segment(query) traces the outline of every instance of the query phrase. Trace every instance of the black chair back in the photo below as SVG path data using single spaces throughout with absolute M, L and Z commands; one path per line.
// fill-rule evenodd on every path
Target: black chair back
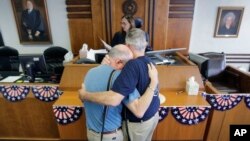
M 68 50 L 64 48 L 58 46 L 54 46 L 49 48 L 44 51 L 44 55 L 47 68 L 49 74 L 52 74 L 56 82 L 60 82 L 60 79 L 64 69 L 63 63 L 65 54 L 69 53 L 68 52 Z
M 19 71 L 19 64 L 20 66 L 19 58 L 19 54 L 17 50 L 11 47 L 5 46 L 1 46 L 0 49 L 0 71 Z
M 51 47 L 45 50 L 43 54 L 44 54 L 46 62 L 49 61 L 58 62 L 60 62 L 58 61 L 63 62 L 64 58 L 64 55 L 69 51 L 64 48 L 58 46 L 54 46 L 52 47 Z
M 207 66 L 207 72 L 206 77 L 208 78 L 215 77 L 219 75 L 225 70 L 226 66 L 226 58 L 224 53 L 208 52 L 207 53 L 203 53 L 199 54 L 205 57 L 208 58 L 209 58 Z

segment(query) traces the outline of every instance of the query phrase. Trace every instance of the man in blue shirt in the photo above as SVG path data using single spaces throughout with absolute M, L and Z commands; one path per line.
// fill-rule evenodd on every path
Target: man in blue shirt
M 147 44 L 145 37 L 145 33 L 142 30 L 133 28 L 129 32 L 126 37 L 126 43 L 128 47 L 129 47 L 133 54 L 134 59 L 130 60 L 124 67 L 121 73 L 116 80 L 111 90 L 113 91 L 98 93 L 92 94 L 88 92 L 82 92 L 82 98 L 88 100 L 95 102 L 101 103 L 107 105 L 112 105 L 114 106 L 120 104 L 123 98 L 128 96 L 136 88 L 143 97 L 145 91 L 150 90 L 154 91 L 155 94 L 151 97 L 146 97 L 150 99 L 151 103 L 143 105 L 140 103 L 136 106 L 141 108 L 141 106 L 148 107 L 145 113 L 139 118 L 132 114 L 130 110 L 126 110 L 125 114 L 125 118 L 128 122 L 127 127 L 128 125 L 128 130 L 129 136 L 132 141 L 151 141 L 153 133 L 158 123 L 159 117 L 158 113 L 158 109 L 160 105 L 160 101 L 158 96 L 159 92 L 157 87 L 151 87 L 149 84 L 151 80 L 148 75 L 148 71 L 147 64 L 151 62 L 151 61 L 148 57 L 144 56 L 145 49 Z M 148 100 L 140 98 L 140 101 Z
M 86 74 L 84 82 L 86 90 L 90 92 L 96 92 L 105 91 L 107 88 L 108 81 L 111 73 L 114 69 L 118 70 L 122 69 L 124 65 L 128 60 L 132 59 L 132 54 L 128 47 L 124 45 L 117 45 L 109 52 L 110 60 L 111 61 L 110 65 L 101 65 L 92 69 Z M 88 128 L 87 133 L 88 139 L 92 141 L 100 141 L 100 134 L 102 131 L 104 106 L 99 104 L 87 101 L 84 101 L 84 105 L 86 114 L 87 128 Z M 122 104 L 114 107 L 112 106 L 108 107 L 104 127 L 103 136 L 103 140 L 112 141 L 110 140 L 118 141 L 122 141 L 123 139 L 122 131 L 120 129 L 122 122 L 121 111 L 122 113 Z M 124 104 L 133 111 L 135 112 L 134 114 L 140 116 L 141 110 L 139 113 L 135 110 L 133 110 L 134 105 L 140 95 L 136 88 L 134 91 L 124 98 L 122 102 Z M 155 80 L 150 83 L 152 87 L 156 87 L 158 81 L 156 69 L 150 69 L 149 73 L 152 78 L 150 79 Z M 111 87 L 114 81 L 120 73 L 120 71 L 114 71 L 111 81 Z M 153 95 L 153 92 L 151 90 L 147 90 L 144 97 L 148 95 Z M 143 111 L 146 111 L 147 107 L 145 107 Z M 148 101 L 149 104 L 152 101 Z

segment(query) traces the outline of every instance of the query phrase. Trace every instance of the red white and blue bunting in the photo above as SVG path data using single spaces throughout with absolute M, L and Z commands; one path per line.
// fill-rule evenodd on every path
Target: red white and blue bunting
M 211 108 L 209 107 L 173 107 L 171 110 L 173 117 L 179 122 L 183 124 L 190 125 L 198 124 L 199 123 L 203 121 L 207 118 Z
M 228 110 L 233 108 L 237 105 L 238 105 L 241 100 L 242 100 L 242 96 L 237 94 L 229 94 L 231 95 L 225 94 L 207 94 L 206 97 L 207 100 L 212 107 L 216 110 L 223 111 Z
M 43 101 L 48 102 L 56 100 L 62 93 L 58 88 L 57 86 L 33 86 L 32 89 L 32 91 L 35 97 L 40 100 Z
M 250 109 L 250 95 L 246 95 L 244 98 L 245 103 L 248 108 Z
M 5 86 L 0 86 L 1 92 L 6 99 L 12 102 L 20 101 L 26 98 L 26 97 L 29 92 L 29 86 L 22 86 L 12 85 L 9 85 Z
M 54 106 L 53 108 L 54 114 L 56 118 L 58 123 L 64 125 L 71 123 L 79 119 L 82 114 L 82 107 L 65 106 Z
M 159 113 L 159 121 L 163 121 L 161 120 L 165 119 L 165 117 L 167 117 L 169 109 L 168 107 L 164 106 L 162 107 L 160 107 L 158 111 Z

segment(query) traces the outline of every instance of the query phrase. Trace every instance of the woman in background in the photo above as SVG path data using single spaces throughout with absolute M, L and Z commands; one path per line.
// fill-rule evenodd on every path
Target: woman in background
M 112 47 L 119 44 L 125 44 L 125 39 L 127 32 L 131 29 L 135 27 L 135 22 L 133 17 L 128 15 L 124 15 L 121 20 L 121 31 L 115 33 L 115 34 L 111 42 L 111 45 Z
M 121 30 L 120 32 L 116 32 L 111 42 L 111 45 L 112 47 L 119 44 L 125 44 L 125 40 L 126 34 L 130 29 L 135 28 L 141 28 L 143 25 L 143 20 L 140 18 L 136 18 L 135 20 L 132 16 L 126 15 L 122 17 L 121 22 Z M 152 51 L 152 49 L 149 45 L 149 44 L 148 44 L 145 51 L 147 52 L 148 51 Z M 149 37 L 148 33 L 145 32 L 146 40 L 149 43 Z

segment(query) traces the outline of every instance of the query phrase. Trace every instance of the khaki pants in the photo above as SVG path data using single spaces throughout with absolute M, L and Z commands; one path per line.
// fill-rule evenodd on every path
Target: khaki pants
M 103 134 L 103 139 L 102 141 L 123 141 L 123 135 L 122 130 L 119 130 L 114 133 L 108 134 Z M 88 141 L 101 141 L 101 135 L 100 133 L 97 133 L 91 130 L 87 129 L 87 135 Z
M 159 120 L 159 116 L 158 111 L 152 118 L 144 122 L 139 122 L 137 123 L 133 122 L 129 122 L 128 120 L 128 130 L 131 141 L 151 141 L 152 139 L 153 134 L 155 129 L 157 125 Z M 124 137 L 124 141 L 128 141 L 128 139 L 126 129 L 125 122 L 123 122 L 123 129 Z

